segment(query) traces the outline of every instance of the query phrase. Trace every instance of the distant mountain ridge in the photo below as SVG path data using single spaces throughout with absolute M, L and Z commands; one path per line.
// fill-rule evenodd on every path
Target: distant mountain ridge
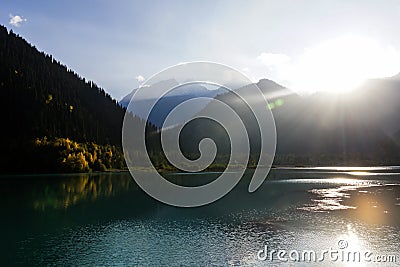
M 201 84 L 192 84 L 179 87 L 162 97 L 155 107 L 153 111 L 148 118 L 149 122 L 161 128 L 167 115 L 173 108 L 187 100 L 199 97 L 203 97 L 214 98 L 220 95 L 226 94 L 229 90 L 221 87 L 210 90 Z M 158 97 L 157 91 L 158 87 L 167 88 L 173 88 L 178 86 L 178 82 L 172 79 L 159 82 L 149 87 L 144 88 L 141 90 L 147 90 L 149 96 L 145 99 L 135 100 L 135 103 L 131 105 L 130 110 L 136 115 L 145 120 L 143 110 Z M 261 79 L 257 84 L 262 90 L 265 95 L 268 99 L 272 99 L 293 94 L 292 91 L 280 85 L 273 81 L 266 79 Z M 177 122 L 182 120 L 184 118 L 193 116 L 202 110 L 206 106 L 206 102 L 204 104 L 192 107 L 192 108 L 188 114 L 181 114 L 182 118 L 176 118 Z M 134 94 L 139 89 L 137 88 L 121 99 L 119 102 L 122 106 L 127 108 Z
M 131 93 L 124 97 L 119 103 L 140 118 L 145 119 L 144 109 L 150 108 L 150 104 L 160 97 L 159 101 L 156 104 L 149 116 L 148 121 L 159 128 L 163 127 L 163 123 L 167 115 L 178 105 L 190 99 L 201 97 L 213 98 L 220 94 L 226 93 L 228 89 L 220 88 L 216 88 L 216 86 L 208 86 L 208 89 L 205 84 L 196 83 L 179 86 L 178 82 L 172 78 L 171 80 L 167 80 L 156 83 L 148 87 L 141 88 L 141 90 L 146 90 L 148 93 L 146 98 L 142 99 L 135 99 L 133 103 L 128 107 L 131 100 L 138 88 L 134 89 Z M 204 108 L 207 103 L 205 102 L 194 106 L 184 114 L 178 114 L 174 119 L 177 123 L 196 114 Z M 169 88 L 174 89 L 161 97 L 160 90 Z M 171 127 L 173 125 L 164 125 L 167 127 Z
M 368 81 L 361 87 L 346 94 L 335 94 L 323 92 L 318 92 L 311 95 L 301 96 L 294 94 L 291 90 L 267 80 L 261 80 L 257 84 L 268 100 L 275 120 L 277 135 L 277 163 L 281 164 L 290 161 L 294 164 L 333 164 L 367 164 L 367 162 L 375 164 L 400 164 L 400 81 L 393 79 L 376 79 Z M 219 147 L 225 153 L 229 153 L 229 146 L 220 126 L 209 122 L 200 121 L 192 123 L 191 127 L 182 132 L 181 143 L 182 149 L 188 154 L 198 153 L 197 144 L 202 138 L 210 137 L 210 133 L 215 133 L 211 136 L 220 143 Z M 252 150 L 255 154 L 260 145 L 260 140 L 257 123 L 248 108 L 233 93 L 226 93 L 215 97 L 233 107 L 245 123 L 249 133 Z M 239 90 L 246 90 L 246 86 L 238 89 Z M 256 99 L 250 101 L 262 101 Z
M 345 164 L 350 158 L 360 160 L 364 157 L 372 162 L 398 162 L 400 158 L 400 81 L 397 76 L 389 78 L 375 79 L 367 81 L 360 87 L 351 92 L 343 94 L 335 94 L 324 92 L 317 92 L 310 95 L 301 96 L 296 94 L 291 90 L 272 81 L 267 79 L 260 80 L 257 85 L 268 100 L 274 116 L 277 132 L 277 155 L 292 155 L 297 158 L 313 155 L 330 155 L 326 157 L 340 158 L 339 163 Z M 212 123 L 201 120 L 192 122 L 190 126 L 183 129 L 181 141 L 181 147 L 189 156 L 198 153 L 197 144 L 202 138 L 211 137 L 220 142 L 219 148 L 225 153 L 229 153 L 229 144 L 222 140 L 227 137 L 219 126 Z M 250 112 L 233 93 L 224 92 L 213 97 L 228 104 L 235 109 L 247 125 L 251 138 L 252 147 L 256 149 L 259 145 L 260 140 L 257 135 L 256 122 L 248 115 Z M 165 99 L 161 106 L 169 106 L 164 109 L 155 107 L 149 119 L 157 125 L 161 125 L 166 116 L 174 106 L 198 95 L 199 94 L 176 94 Z M 246 91 L 247 85 L 236 90 Z M 200 115 L 202 110 L 195 109 Z M 140 111 L 140 103 L 136 103 Z

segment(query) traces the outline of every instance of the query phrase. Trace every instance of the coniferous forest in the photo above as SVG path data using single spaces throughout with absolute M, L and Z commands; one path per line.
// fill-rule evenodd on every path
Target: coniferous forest
M 1 171 L 7 173 L 20 172 L 69 172 L 100 171 L 125 168 L 121 146 L 121 130 L 125 109 L 101 88 L 94 83 L 86 80 L 63 65 L 51 56 L 39 51 L 22 38 L 5 27 L 0 25 L 0 101 L 2 121 L 2 132 L 1 145 L 3 152 L 1 163 Z M 144 121 L 132 116 L 136 123 L 145 123 Z M 149 131 L 157 129 L 152 126 L 148 125 Z

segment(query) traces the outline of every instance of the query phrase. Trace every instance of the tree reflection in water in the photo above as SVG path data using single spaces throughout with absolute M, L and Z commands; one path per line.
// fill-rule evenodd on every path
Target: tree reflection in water
M 106 198 L 128 190 L 134 181 L 131 180 L 122 175 L 119 177 L 112 173 L 99 173 L 97 174 L 76 174 L 75 177 L 64 177 L 62 181 L 57 178 L 58 182 L 48 184 L 45 186 L 36 186 L 33 191 L 33 207 L 35 210 L 58 209 L 67 208 L 81 202 L 95 201 L 99 198 Z

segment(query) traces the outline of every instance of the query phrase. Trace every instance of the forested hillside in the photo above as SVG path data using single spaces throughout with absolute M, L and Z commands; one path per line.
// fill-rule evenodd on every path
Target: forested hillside
M 0 24 L 0 101 L 2 124 L 2 130 L 1 147 L 5 156 L 1 163 L 1 172 L 20 172 L 41 171 L 39 172 L 103 170 L 107 168 L 120 168 L 124 165 L 121 151 L 121 131 L 123 118 L 125 110 L 101 88 L 92 82 L 86 80 L 63 65 L 51 56 L 39 51 L 22 38 Z M 106 164 L 96 157 L 97 163 L 87 157 L 88 147 L 97 147 L 101 153 Z M 54 145 L 67 140 L 81 144 L 79 149 L 65 152 L 65 147 Z M 56 163 L 74 162 L 72 158 L 76 159 L 74 166 L 66 164 L 61 170 Z M 50 147 L 54 150 L 51 157 L 45 147 Z M 50 169 L 49 161 L 56 161 Z M 140 123 L 145 123 L 137 118 L 131 118 Z M 46 137 L 46 142 L 36 142 Z M 103 157 L 111 155 L 109 160 Z M 112 157 L 119 158 L 118 163 Z
M 279 165 L 342 165 L 346 166 L 375 165 L 397 165 L 400 161 L 400 138 L 399 123 L 400 105 L 398 101 L 400 97 L 400 83 L 392 79 L 368 80 L 364 85 L 350 93 L 346 94 L 315 93 L 311 95 L 301 96 L 294 94 L 286 94 L 287 89 L 279 86 L 268 80 L 261 80 L 257 85 L 269 99 L 269 106 L 274 116 L 277 134 L 277 146 L 274 164 Z M 194 158 L 199 154 L 197 145 L 202 138 L 207 137 L 213 138 L 222 153 L 226 154 L 230 152 L 229 140 L 224 131 L 218 124 L 203 120 L 199 120 L 192 123 L 191 128 L 182 129 L 181 147 L 186 154 L 194 154 Z M 259 153 L 260 139 L 257 123 L 249 108 L 233 93 L 219 94 L 216 98 L 232 107 L 242 119 L 248 131 L 252 157 L 257 158 Z M 246 87 L 237 89 L 245 91 Z M 254 99 L 254 102 L 262 100 Z

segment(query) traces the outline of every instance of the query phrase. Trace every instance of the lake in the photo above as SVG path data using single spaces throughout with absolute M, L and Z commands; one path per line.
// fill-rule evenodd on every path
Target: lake
M 242 266 L 287 265 L 305 265 L 309 263 L 316 265 L 362 266 L 366 265 L 393 266 L 400 264 L 400 167 L 353 168 L 340 167 L 336 168 L 288 168 L 272 169 L 267 180 L 255 193 L 247 193 L 251 172 L 247 172 L 240 182 L 228 195 L 216 202 L 199 208 L 176 208 L 155 201 L 141 190 L 127 172 L 62 175 L 48 175 L 0 176 L 1 205 L 1 256 L 0 265 L 79 266 L 120 265 L 165 266 L 232 265 Z M 179 184 L 191 184 L 215 179 L 219 173 L 188 174 L 176 173 L 167 175 L 169 179 Z M 347 252 L 362 256 L 360 261 L 342 257 Z M 315 252 L 315 259 L 301 256 L 305 250 Z M 280 257 L 271 250 L 282 250 Z M 327 255 L 337 249 L 337 255 Z

